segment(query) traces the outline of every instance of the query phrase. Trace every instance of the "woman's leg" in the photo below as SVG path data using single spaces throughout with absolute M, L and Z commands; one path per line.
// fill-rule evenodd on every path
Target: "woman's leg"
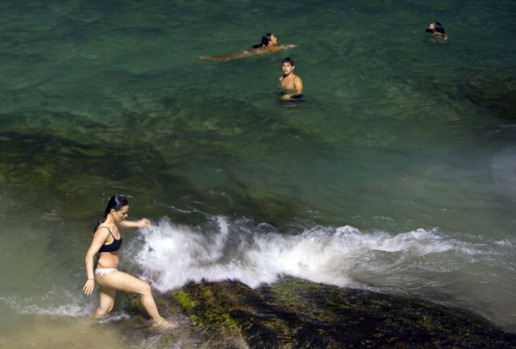
M 101 285 L 99 292 L 100 304 L 95 313 L 95 318 L 100 318 L 108 314 L 113 308 L 115 301 L 117 290 L 106 285 Z
M 126 273 L 119 271 L 111 271 L 104 276 L 98 279 L 98 281 L 101 286 L 102 291 L 103 288 L 109 290 L 114 288 L 116 296 L 116 290 L 118 290 L 126 292 L 139 294 L 141 298 L 142 304 L 150 316 L 158 323 L 162 322 L 163 320 L 158 311 L 152 295 L 152 291 L 150 285 Z M 105 304 L 108 305 L 110 297 L 114 304 L 114 295 L 111 297 L 111 292 L 105 292 Z M 102 305 L 102 297 L 101 299 L 101 307 Z M 103 294 L 101 291 L 101 297 Z

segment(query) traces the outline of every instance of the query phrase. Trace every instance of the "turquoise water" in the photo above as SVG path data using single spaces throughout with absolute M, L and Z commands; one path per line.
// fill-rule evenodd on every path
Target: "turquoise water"
M 460 1 L 385 1 L 359 3 L 344 1 L 311 2 L 307 1 L 259 2 L 248 1 L 54 2 L 5 2 L 1 4 L 0 78 L 0 197 L 1 247 L 5 262 L 1 268 L 0 308 L 5 315 L 0 321 L 2 340 L 23 347 L 46 340 L 49 333 L 59 342 L 74 338 L 88 346 L 88 331 L 94 331 L 113 347 L 125 347 L 124 320 L 130 316 L 121 302 L 107 326 L 86 330 L 82 321 L 96 306 L 96 298 L 83 298 L 84 255 L 91 239 L 90 231 L 111 194 L 124 193 L 131 199 L 131 218 L 148 217 L 156 226 L 143 232 L 126 232 L 123 268 L 149 280 L 158 291 L 166 292 L 190 280 L 236 278 L 254 287 L 287 274 L 312 280 L 425 298 L 474 311 L 510 331 L 516 331 L 515 215 L 516 205 L 516 30 L 513 24 L 516 8 L 514 2 Z M 264 32 L 274 32 L 282 43 L 299 45 L 293 49 L 225 63 L 201 61 L 196 57 L 238 52 L 259 41 Z M 297 104 L 279 102 L 280 60 L 292 56 L 305 86 L 305 100 Z M 446 44 L 433 43 L 423 29 L 434 19 L 442 22 L 450 37 Z M 111 331 L 122 335 L 114 341 Z

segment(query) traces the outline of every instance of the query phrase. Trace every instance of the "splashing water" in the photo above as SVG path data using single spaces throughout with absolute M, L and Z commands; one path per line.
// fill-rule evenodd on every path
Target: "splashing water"
M 421 296 L 441 303 L 460 306 L 474 310 L 489 318 L 495 317 L 500 321 L 514 325 L 516 309 L 511 300 L 515 295 L 506 279 L 499 272 L 505 269 L 507 274 L 514 273 L 514 264 L 510 257 L 515 245 L 513 240 L 493 241 L 482 241 L 473 237 L 469 242 L 457 240 L 437 230 L 420 229 L 395 235 L 384 232 L 363 232 L 356 228 L 349 226 L 335 228 L 315 227 L 294 235 L 279 234 L 259 226 L 251 227 L 248 221 L 231 222 L 223 217 L 215 217 L 207 228 L 192 229 L 175 225 L 165 218 L 157 225 L 143 231 L 140 240 L 133 243 L 131 250 L 145 277 L 152 282 L 154 287 L 163 292 L 180 287 L 190 281 L 203 281 L 238 280 L 254 288 L 264 283 L 272 283 L 282 276 L 293 276 L 316 282 L 346 287 L 365 288 L 377 291 Z M 486 294 L 497 295 L 486 299 Z M 500 314 L 507 314 L 503 320 Z

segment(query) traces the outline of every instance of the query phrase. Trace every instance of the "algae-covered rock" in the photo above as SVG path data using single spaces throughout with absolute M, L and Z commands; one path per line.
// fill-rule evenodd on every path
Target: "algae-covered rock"
M 381 347 L 408 348 L 515 348 L 516 334 L 507 333 L 476 315 L 461 310 L 440 306 L 420 299 L 409 299 L 362 290 L 340 288 L 286 277 L 279 282 L 253 290 L 240 282 L 227 281 L 214 283 L 190 284 L 172 293 L 171 303 L 175 309 L 179 303 L 180 309 L 189 320 L 191 327 L 197 330 L 205 347 L 214 348 L 377 348 Z

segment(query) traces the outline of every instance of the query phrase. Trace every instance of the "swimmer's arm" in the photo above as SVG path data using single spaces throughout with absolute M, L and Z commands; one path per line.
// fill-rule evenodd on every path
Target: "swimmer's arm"
M 303 83 L 301 78 L 298 77 L 295 79 L 294 86 L 296 90 L 296 95 L 298 95 L 302 94 L 303 90 Z
M 98 229 L 95 233 L 91 244 L 86 254 L 85 259 L 87 275 L 87 280 L 83 288 L 84 293 L 88 296 L 92 294 L 95 285 L 94 280 L 94 258 L 97 253 L 108 238 L 109 231 L 106 229 Z
M 117 223 L 117 226 L 120 228 L 143 228 L 147 226 L 150 226 L 150 221 L 147 219 L 144 218 L 137 221 L 124 221 Z
M 286 44 L 284 45 L 278 45 L 270 46 L 266 46 L 260 49 L 257 49 L 258 52 L 258 50 L 262 51 L 257 53 L 259 54 L 262 54 L 268 51 L 275 51 L 284 49 L 293 48 L 297 47 L 297 45 L 290 44 Z
M 289 44 L 287 45 L 282 45 L 264 46 L 259 48 L 253 49 L 249 51 L 251 54 L 255 54 L 257 55 L 280 50 L 284 49 L 293 48 L 297 46 L 298 45 L 293 45 Z

